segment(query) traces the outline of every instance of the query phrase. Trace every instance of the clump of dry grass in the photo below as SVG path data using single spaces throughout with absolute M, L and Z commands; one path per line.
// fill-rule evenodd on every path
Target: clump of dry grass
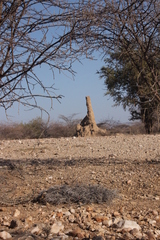
M 88 185 L 90 186 L 84 185 L 78 185 L 74 186 L 64 185 L 58 185 L 60 186 L 55 186 L 41 192 L 34 200 L 34 202 L 38 202 L 42 204 L 45 204 L 49 203 L 55 205 L 73 203 L 81 203 L 85 204 L 96 203 L 110 203 L 114 198 L 118 196 L 116 192 L 116 191 L 107 189 L 102 186 L 96 185 Z

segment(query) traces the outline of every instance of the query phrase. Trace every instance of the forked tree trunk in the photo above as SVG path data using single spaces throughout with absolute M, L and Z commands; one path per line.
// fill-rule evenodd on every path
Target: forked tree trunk
M 97 123 L 96 125 L 94 114 L 91 103 L 91 100 L 89 96 L 86 97 L 87 114 L 83 120 L 82 120 L 80 124 L 77 125 L 77 129 L 76 134 L 78 136 L 84 137 L 87 136 L 104 135 L 106 134 L 106 130 L 98 128 Z

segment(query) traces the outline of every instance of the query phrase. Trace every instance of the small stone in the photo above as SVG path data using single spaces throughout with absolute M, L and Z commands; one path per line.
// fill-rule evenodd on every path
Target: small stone
M 57 208 L 57 212 L 61 213 L 62 212 L 62 208 L 58 209 Z
M 75 209 L 71 208 L 70 211 L 72 214 L 75 214 Z
M 116 240 L 116 238 L 117 237 L 113 236 L 109 239 L 112 240 Z
M 41 231 L 39 227 L 37 225 L 36 227 L 32 229 L 31 233 L 34 234 L 39 234 Z
M 62 218 L 63 217 L 63 213 L 61 212 L 57 212 L 56 215 L 58 218 Z
M 33 219 L 32 216 L 30 216 L 24 220 L 26 221 L 24 222 L 28 223 L 32 223 Z
M 158 236 L 160 236 L 160 230 L 155 230 L 155 234 Z
M 70 216 L 72 214 L 68 211 L 67 211 L 63 213 L 66 217 Z
M 160 226 L 160 216 L 156 216 L 155 220 L 156 218 L 156 222 L 157 226 Z
M 68 234 L 71 236 L 80 238 L 84 238 L 85 236 L 84 232 L 81 231 L 81 229 L 77 228 L 75 229 Z
M 93 208 L 89 206 L 86 208 L 87 213 L 88 212 L 93 211 Z
M 14 217 L 18 217 L 20 215 L 20 211 L 17 209 L 16 208 L 14 215 Z
M 113 223 L 111 219 L 107 220 L 105 220 L 103 221 L 103 225 L 108 226 L 106 227 L 110 227 Z
M 75 220 L 75 218 L 73 214 L 71 214 L 68 218 L 69 222 L 73 223 Z
M 112 220 L 114 225 L 117 225 L 121 220 L 122 222 L 122 218 L 117 218 L 119 217 L 116 218 Z
M 121 239 L 128 240 L 135 239 L 129 232 L 125 232 L 123 235 L 123 238 Z
M 115 217 L 121 216 L 120 215 L 120 213 L 116 211 L 113 213 L 114 218 Z
M 143 238 L 142 237 L 142 234 L 140 233 L 138 229 L 135 228 L 131 230 L 130 233 L 131 234 L 135 237 L 139 239 Z
M 121 220 L 117 223 L 117 227 L 123 229 L 131 230 L 135 228 L 135 229 L 140 230 L 141 228 L 135 221 L 127 220 Z
M 121 207 L 119 211 L 121 215 L 122 214 L 123 216 L 124 211 L 124 207 Z
M 155 196 L 157 197 L 153 198 L 157 201 L 159 201 L 160 200 L 159 196 Z
M 1 232 L 0 233 L 0 238 L 3 239 L 3 240 L 12 238 L 12 237 L 8 232 L 4 231 L 3 231 Z
M 94 220 L 100 223 L 101 222 L 106 221 L 104 220 L 109 220 L 107 216 L 97 215 L 94 217 Z
M 148 240 L 155 240 L 154 234 L 150 231 L 147 232 Z
M 150 225 L 155 226 L 156 224 L 156 220 L 151 220 L 151 219 L 148 221 Z
M 138 218 L 141 222 L 144 218 L 144 216 L 140 215 L 139 214 Z
M 155 210 L 153 210 L 152 213 L 154 216 L 158 216 L 158 212 Z
M 10 225 L 11 224 L 7 221 L 3 221 L 3 226 L 5 226 L 9 227 Z
M 64 229 L 64 224 L 63 226 L 62 222 L 58 221 L 54 223 L 51 228 L 50 233 L 52 233 L 53 235 L 53 233 L 57 234 L 58 233 L 62 230 Z
M 130 180 L 128 180 L 127 183 L 128 185 L 132 185 L 132 181 Z

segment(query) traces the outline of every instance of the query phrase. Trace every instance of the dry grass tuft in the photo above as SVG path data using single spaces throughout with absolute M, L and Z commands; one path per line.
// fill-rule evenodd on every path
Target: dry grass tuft
M 67 185 L 58 185 L 60 186 L 55 186 L 50 188 L 47 190 L 43 191 L 39 194 L 37 198 L 34 199 L 34 202 L 38 202 L 42 204 L 51 203 L 49 204 L 57 205 L 61 204 L 78 203 L 88 204 L 93 203 L 109 203 L 117 196 L 116 191 L 107 189 L 102 186 L 96 185 L 88 185 L 90 186 L 84 185 L 69 186 Z

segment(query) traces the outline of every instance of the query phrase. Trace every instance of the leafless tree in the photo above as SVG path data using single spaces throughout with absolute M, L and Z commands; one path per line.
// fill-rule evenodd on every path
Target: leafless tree
M 78 6 L 74 1 L 60 0 L 8 0 L 1 0 L 0 3 L 0 107 L 3 107 L 7 111 L 16 101 L 26 106 L 42 108 L 38 104 L 37 99 L 40 97 L 51 98 L 51 108 L 53 98 L 59 99 L 63 96 L 55 94 L 53 82 L 49 79 L 43 79 L 38 76 L 37 72 L 40 67 L 46 65 L 54 73 L 55 68 L 61 71 L 68 71 L 73 74 L 72 64 L 84 51 L 84 47 L 83 50 L 80 43 L 78 48 L 76 45 L 72 44 L 73 40 L 74 24 L 72 21 L 77 10 Z M 39 85 L 44 92 L 41 94 L 38 87 Z

